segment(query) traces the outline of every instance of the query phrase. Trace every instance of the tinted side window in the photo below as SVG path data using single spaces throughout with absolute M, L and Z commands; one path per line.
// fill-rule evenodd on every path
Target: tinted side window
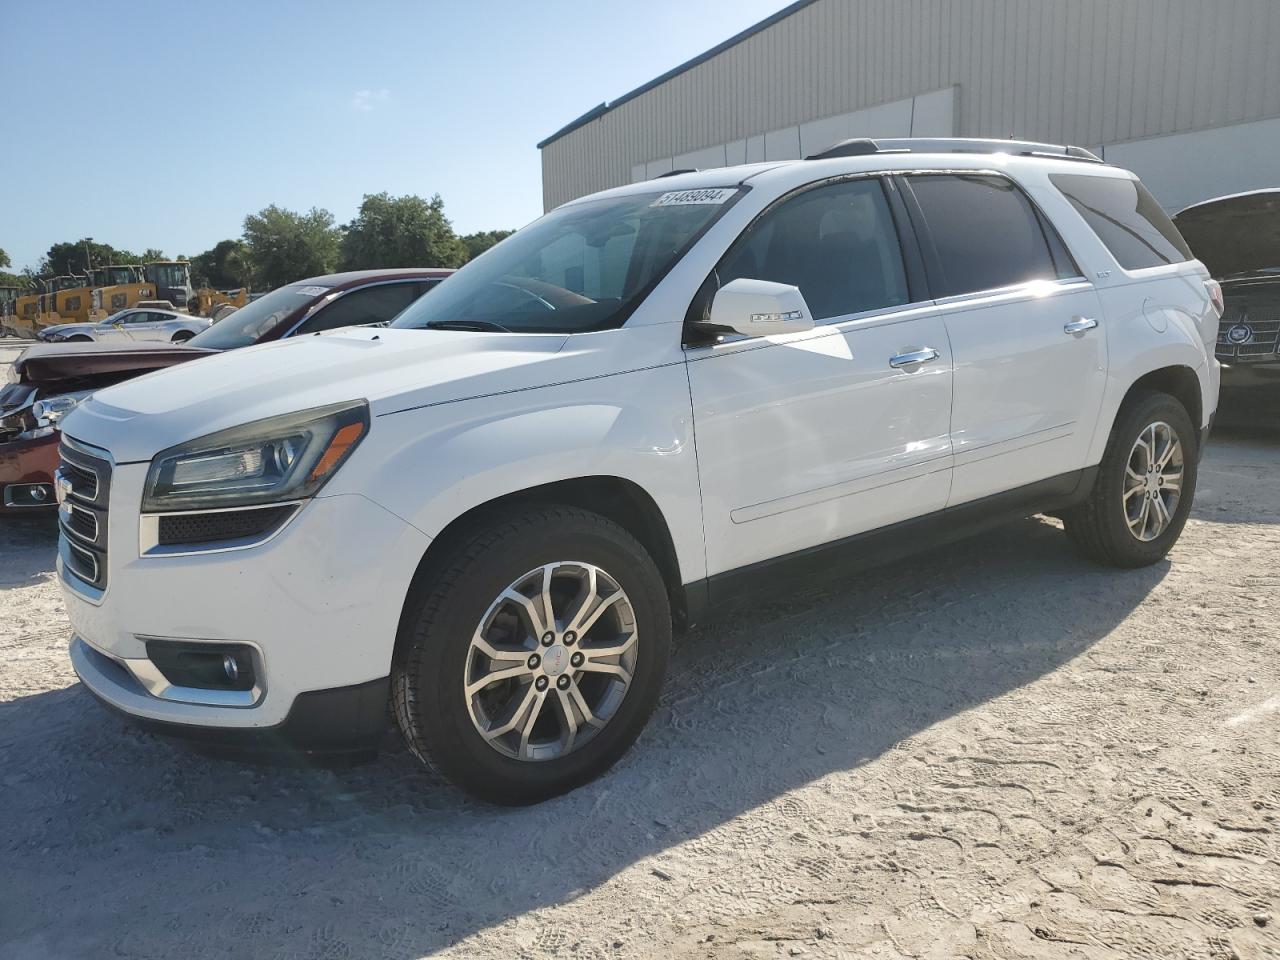
M 911 177 L 909 182 L 924 215 L 943 275 L 939 280 L 938 296 L 950 296 L 1019 284 L 1038 279 L 1056 280 L 1060 275 L 1038 215 L 1022 191 L 1003 177 L 979 175 L 931 175 Z
M 417 283 L 406 282 L 382 284 L 352 291 L 340 297 L 307 320 L 297 332 L 298 335 L 353 325 L 364 325 L 389 321 L 419 296 Z
M 720 285 L 742 277 L 790 284 L 799 287 L 816 321 L 908 303 L 910 298 L 897 234 L 882 184 L 877 179 L 859 179 L 809 189 L 779 204 L 754 222 L 725 257 L 717 271 Z
M 1131 270 L 1191 260 L 1193 256 L 1185 241 L 1151 194 L 1140 182 L 1121 178 L 1059 174 L 1050 176 L 1050 180 L 1067 198 L 1086 221 L 1122 267 Z

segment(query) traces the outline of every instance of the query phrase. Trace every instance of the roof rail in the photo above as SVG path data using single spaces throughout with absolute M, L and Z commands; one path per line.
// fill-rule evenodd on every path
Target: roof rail
M 1081 147 L 1025 141 L 971 138 L 910 138 L 872 139 L 859 138 L 842 141 L 823 151 L 807 156 L 805 160 L 813 160 L 891 152 L 1009 154 L 1074 160 L 1095 163 L 1104 162 L 1093 153 Z
M 652 179 L 658 179 L 690 173 L 695 173 L 699 172 L 699 168 L 679 168 L 660 174 Z

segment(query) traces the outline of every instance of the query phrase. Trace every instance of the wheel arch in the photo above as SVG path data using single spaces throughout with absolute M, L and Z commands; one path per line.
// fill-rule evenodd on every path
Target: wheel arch
M 1169 394 L 1179 401 L 1187 411 L 1194 427 L 1198 429 L 1203 425 L 1203 397 L 1200 379 L 1195 370 L 1185 365 L 1171 365 L 1154 370 L 1138 378 L 1129 388 L 1122 400 L 1116 416 L 1137 395 L 1144 392 L 1161 392 Z
M 681 629 L 687 622 L 689 613 L 676 548 L 666 518 L 649 492 L 632 480 L 612 475 L 592 475 L 548 482 L 508 493 L 472 507 L 449 522 L 431 542 L 415 570 L 404 600 L 397 637 L 395 655 L 399 655 L 408 630 L 413 601 L 470 531 L 503 515 L 521 508 L 543 505 L 569 506 L 594 512 L 618 524 L 639 541 L 656 563 L 667 587 L 675 629 Z
M 1170 394 L 1184 406 L 1195 428 L 1199 431 L 1205 425 L 1206 405 L 1211 387 L 1208 381 L 1208 372 L 1204 365 L 1195 368 L 1180 355 L 1161 357 L 1164 362 L 1133 377 L 1121 395 L 1118 388 L 1123 382 L 1115 383 L 1113 398 L 1104 407 L 1094 434 L 1087 463 L 1091 465 L 1100 462 L 1115 426 L 1126 407 L 1134 397 L 1144 392 L 1158 391 Z

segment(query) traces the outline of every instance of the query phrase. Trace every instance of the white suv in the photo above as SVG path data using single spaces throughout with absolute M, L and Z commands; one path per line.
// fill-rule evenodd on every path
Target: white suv
M 496 802 L 527 803 L 561 793 L 602 773 L 636 740 L 660 693 L 672 634 L 741 597 L 1044 511 L 1059 516 L 1084 555 L 1120 568 L 1155 563 L 1173 546 L 1190 512 L 1201 448 L 1217 404 L 1219 290 L 1137 178 L 1072 147 L 981 141 L 851 141 L 808 160 L 691 172 L 611 190 L 561 206 L 465 267 L 383 329 L 345 329 L 213 356 L 97 392 L 64 420 L 59 571 L 74 632 L 70 655 L 83 684 L 106 703 L 159 730 L 236 749 L 363 753 L 375 747 L 391 712 L 413 752 L 463 788 Z

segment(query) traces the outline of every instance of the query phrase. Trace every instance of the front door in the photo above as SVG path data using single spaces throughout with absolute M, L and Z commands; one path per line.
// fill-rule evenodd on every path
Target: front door
M 912 302 L 897 233 L 883 184 L 874 177 L 820 185 L 795 194 L 754 221 L 716 269 L 721 285 L 741 276 L 798 285 L 818 326 L 808 333 L 728 340 L 687 350 L 709 576 L 942 509 L 949 491 L 952 360 L 941 310 L 930 302 Z
M 927 227 L 926 247 L 931 254 L 932 284 L 945 311 L 945 324 L 956 363 L 952 423 L 954 474 L 949 504 L 956 505 L 1083 469 L 1101 404 L 1107 371 L 1104 321 L 1097 292 L 1079 271 L 1053 227 L 1013 182 L 996 175 L 917 175 L 906 178 Z

